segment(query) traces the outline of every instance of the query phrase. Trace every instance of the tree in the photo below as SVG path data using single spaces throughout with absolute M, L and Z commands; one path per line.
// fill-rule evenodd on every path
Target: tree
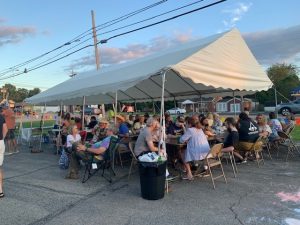
M 25 98 L 27 98 L 37 94 L 41 92 L 42 91 L 38 88 L 35 88 L 31 90 L 28 90 L 24 88 L 15 88 L 17 87 L 11 84 L 6 84 L 2 87 L 4 88 L 8 91 L 9 95 L 9 99 L 14 101 L 17 102 L 23 102 Z
M 285 101 L 287 101 L 287 99 L 292 100 L 291 91 L 293 89 L 296 87 L 300 86 L 300 82 L 297 69 L 295 65 L 282 63 L 283 64 L 276 64 L 267 69 L 267 74 L 270 79 L 273 83 L 273 84 L 272 88 L 267 91 L 263 91 L 259 92 L 256 96 L 258 101 L 263 104 L 267 102 L 272 102 L 273 106 L 275 103 L 275 99 L 274 88 L 277 88 L 276 89 L 279 94 L 277 94 L 278 98 L 278 102 Z
M 35 89 L 29 90 L 28 97 L 30 97 L 40 93 L 42 91 L 38 88 L 33 88 Z

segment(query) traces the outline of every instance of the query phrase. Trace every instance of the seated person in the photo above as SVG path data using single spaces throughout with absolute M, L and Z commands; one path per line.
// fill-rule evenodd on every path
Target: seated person
M 117 121 L 118 131 L 118 136 L 122 139 L 129 137 L 129 129 L 126 124 L 125 122 L 125 118 L 123 116 L 119 115 L 116 116 Z
M 134 134 L 139 134 L 142 128 L 144 128 L 146 126 L 144 120 L 145 120 L 144 116 L 139 116 L 139 120 L 133 124 L 133 128 L 132 130 Z
M 283 131 L 282 126 L 280 122 L 277 118 L 275 113 L 274 112 L 270 112 L 269 115 L 269 125 L 272 131 L 272 132 L 269 137 L 270 142 L 271 141 L 278 140 L 280 139 L 278 135 L 278 131 Z
M 168 137 L 179 136 L 184 134 L 185 130 L 185 121 L 184 117 L 180 116 L 178 116 L 175 123 L 170 124 L 167 131 Z
M 185 167 L 187 172 L 186 176 L 183 177 L 183 179 L 193 180 L 193 176 L 191 170 L 190 162 L 194 161 L 203 160 L 209 152 L 210 148 L 208 141 L 202 129 L 202 127 L 199 121 L 197 120 L 191 119 L 190 122 L 190 128 L 187 129 L 186 133 L 182 136 L 180 138 L 180 142 L 182 143 L 187 142 L 187 148 L 185 152 L 184 153 L 183 159 Z
M 137 140 L 135 144 L 134 152 L 137 157 L 144 154 L 144 153 L 151 152 L 158 152 L 158 147 L 155 147 L 153 138 L 152 134 L 159 125 L 158 121 L 155 119 L 151 117 L 147 120 L 146 126 L 140 133 Z
M 223 123 L 220 118 L 219 114 L 215 113 L 213 113 L 213 123 L 212 128 L 215 132 L 216 130 L 216 133 L 221 133 L 223 130 Z
M 77 126 L 78 130 L 82 130 L 82 126 L 81 119 L 77 117 L 75 117 L 75 125 Z
M 259 129 L 257 124 L 244 112 L 243 112 L 239 114 L 239 121 L 237 127 L 239 135 L 239 142 L 237 147 L 239 152 L 240 151 L 247 153 L 246 156 L 251 149 L 258 138 L 259 136 Z
M 227 127 L 228 134 L 225 139 L 223 143 L 223 147 L 222 152 L 231 152 L 233 151 L 234 156 L 235 156 L 240 159 L 240 162 L 243 163 L 247 162 L 235 149 L 234 147 L 237 146 L 237 145 L 239 141 L 239 136 L 238 132 L 236 128 L 236 124 L 237 124 L 234 118 L 232 117 L 228 117 L 227 119 L 226 117 L 225 123 L 226 129 Z
M 259 136 L 261 136 L 265 138 L 269 137 L 269 136 L 272 132 L 271 128 L 270 127 L 267 123 L 265 116 L 261 114 L 258 114 L 256 118 L 257 123 L 259 128 Z
M 72 149 L 72 145 L 75 143 L 80 143 L 81 139 L 81 135 L 80 137 L 78 129 L 76 125 L 72 125 L 71 132 L 71 134 L 67 135 L 67 139 L 66 144 L 67 152 L 70 153 L 71 153 Z
M 285 119 L 284 117 L 282 124 L 281 122 L 282 126 L 282 128 L 284 132 L 289 133 L 291 128 L 293 128 L 295 125 L 295 118 L 293 114 L 289 113 L 285 115 Z
M 90 122 L 89 123 L 87 127 L 90 129 L 93 129 L 98 123 L 95 116 L 91 116 Z
M 92 131 L 93 137 L 91 142 L 94 143 L 98 142 L 102 140 L 106 137 L 106 133 L 107 129 L 109 126 L 109 122 L 107 120 L 103 119 L 99 122 L 100 123 L 96 125 Z
M 204 134 L 208 137 L 212 137 L 216 135 L 211 127 L 210 125 L 209 127 L 209 121 L 206 117 L 202 117 L 200 121 L 200 123 L 204 132 Z
M 94 157 L 99 160 L 102 160 L 105 152 L 109 147 L 110 139 L 111 137 L 114 133 L 114 129 L 110 128 L 109 127 L 106 131 L 106 135 L 107 137 L 100 142 L 96 143 L 90 147 L 89 148 L 84 145 L 80 144 L 73 146 L 76 146 L 76 151 L 72 151 L 70 159 L 70 163 L 69 172 L 67 176 L 65 177 L 68 179 L 77 179 L 80 177 L 78 176 L 79 170 L 79 160 L 84 160 L 82 161 L 91 160 L 93 156 Z

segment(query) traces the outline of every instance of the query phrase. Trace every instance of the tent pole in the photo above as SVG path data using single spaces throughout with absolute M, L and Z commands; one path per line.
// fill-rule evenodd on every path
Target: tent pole
M 40 139 L 39 150 L 41 150 L 42 136 L 43 138 L 44 125 L 45 117 L 44 119 L 45 115 L 46 107 L 46 102 L 44 105 L 44 109 L 42 114 L 41 129 Z
M 19 129 L 19 133 L 17 141 L 17 144 L 19 144 L 19 141 L 22 129 L 23 129 L 23 121 L 24 107 L 24 102 L 22 102 L 21 116 L 20 120 Z M 22 141 L 22 136 L 21 139 Z
M 153 109 L 153 114 L 157 113 L 155 111 L 155 105 L 154 101 L 152 101 Z
M 234 115 L 236 118 L 236 110 L 235 103 L 236 105 L 235 96 L 235 92 L 233 90 L 233 99 L 234 105 L 233 103 L 234 107 L 233 106 L 234 110 Z
M 134 104 L 135 106 L 135 110 L 133 111 L 137 112 L 137 105 L 135 100 Z
M 176 101 L 174 96 L 174 108 L 176 108 Z
M 162 87 L 161 104 L 161 109 L 160 114 L 161 122 L 160 120 L 161 129 L 160 142 L 158 148 L 160 153 L 161 151 L 161 145 L 162 143 L 162 148 L 165 152 L 166 150 L 166 145 L 165 141 L 166 137 L 165 128 L 165 118 L 164 111 L 165 113 L 164 104 L 164 95 L 165 81 L 166 73 L 171 69 L 169 69 L 165 71 L 164 72 L 162 75 Z
M 82 131 L 84 129 L 84 125 L 85 113 L 85 108 L 86 100 L 86 96 L 83 96 L 83 100 L 82 115 Z
M 105 104 L 101 104 L 101 109 L 102 117 L 105 118 L 106 116 L 105 108 Z
M 114 114 L 114 122 L 116 127 L 117 118 L 116 120 L 116 118 L 118 109 L 117 111 L 117 104 L 118 100 L 117 102 L 118 95 L 118 91 L 116 91 L 115 96 L 115 104 L 114 111 L 115 109 Z
M 244 112 L 245 111 L 244 108 L 245 108 L 244 105 L 244 100 L 243 95 L 240 95 L 241 99 L 241 107 L 242 105 L 241 111 Z M 249 110 L 250 112 L 250 109 Z

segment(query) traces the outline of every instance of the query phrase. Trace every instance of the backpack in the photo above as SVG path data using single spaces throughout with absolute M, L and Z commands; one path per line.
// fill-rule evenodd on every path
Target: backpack
M 59 168 L 62 169 L 68 169 L 69 165 L 69 159 L 67 153 L 66 154 L 65 150 L 63 150 L 59 160 Z

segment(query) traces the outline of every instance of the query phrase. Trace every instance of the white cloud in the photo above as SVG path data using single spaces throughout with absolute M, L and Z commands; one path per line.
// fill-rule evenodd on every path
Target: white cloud
M 148 44 L 130 44 L 123 48 L 107 47 L 101 47 L 100 59 L 101 63 L 105 65 L 122 63 L 131 60 L 143 57 L 145 56 L 176 45 L 189 41 L 193 38 L 191 30 L 184 33 L 176 32 L 175 31 L 172 37 L 168 37 L 162 36 L 156 37 L 150 40 Z M 92 52 L 91 55 L 75 60 L 65 69 L 66 71 L 83 69 L 83 68 L 87 69 L 95 66 L 95 58 Z
M 222 22 L 225 27 L 225 29 L 229 29 L 235 27 L 237 22 L 241 20 L 243 16 L 247 13 L 252 5 L 252 3 L 238 3 L 236 7 L 232 9 L 227 9 L 222 11 L 223 13 L 228 14 L 229 14 L 229 18 L 225 20 L 222 21 Z

